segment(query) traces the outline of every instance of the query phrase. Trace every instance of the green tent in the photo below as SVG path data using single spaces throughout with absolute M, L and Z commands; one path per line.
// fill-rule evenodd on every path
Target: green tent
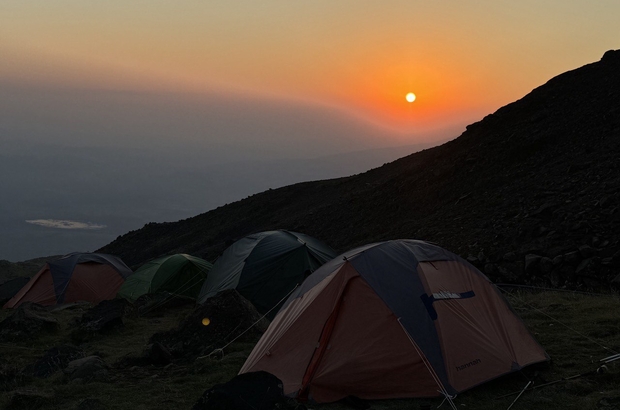
M 246 236 L 232 244 L 215 263 L 197 299 L 201 304 L 224 289 L 235 289 L 253 304 L 261 314 L 269 313 L 269 318 L 276 316 L 278 303 L 309 275 L 326 262 L 337 255 L 330 247 L 317 239 L 304 234 L 283 230 L 261 232 Z
M 128 277 L 118 292 L 118 296 L 133 301 L 146 293 L 168 292 L 175 295 L 190 297 L 196 299 L 208 274 L 213 265 L 202 259 L 186 254 L 176 254 L 153 260 L 140 267 L 134 274 Z

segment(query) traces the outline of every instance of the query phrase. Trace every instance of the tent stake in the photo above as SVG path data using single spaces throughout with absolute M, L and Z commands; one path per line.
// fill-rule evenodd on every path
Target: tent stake
M 604 362 L 605 364 L 610 363 L 617 360 L 620 360 L 620 354 L 617 354 L 601 359 L 600 362 Z

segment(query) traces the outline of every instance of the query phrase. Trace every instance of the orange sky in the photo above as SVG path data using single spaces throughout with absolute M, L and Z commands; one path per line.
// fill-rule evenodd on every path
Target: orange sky
M 0 3 L 0 82 L 48 87 L 194 92 L 222 92 L 257 98 L 263 97 L 306 100 L 347 110 L 358 117 L 404 133 L 418 133 L 454 124 L 467 124 L 524 95 L 557 74 L 599 59 L 607 49 L 620 48 L 619 2 L 615 0 L 579 1 L 523 1 L 429 2 L 414 1 L 316 0 L 311 2 L 271 1 L 174 1 L 154 0 L 93 2 L 80 0 L 5 0 Z M 412 90 L 418 97 L 412 105 L 405 102 L 405 94 Z

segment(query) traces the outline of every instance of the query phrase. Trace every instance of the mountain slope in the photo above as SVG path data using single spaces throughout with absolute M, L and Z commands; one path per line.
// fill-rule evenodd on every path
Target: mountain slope
M 458 138 L 443 145 L 414 154 L 359 175 L 332 180 L 303 183 L 261 193 L 192 218 L 173 223 L 148 224 L 142 229 L 125 234 L 100 250 L 121 256 L 128 264 L 135 266 L 165 253 L 184 252 L 213 259 L 233 240 L 251 232 L 282 228 L 304 232 L 322 239 L 339 250 L 374 241 L 395 238 L 416 238 L 435 242 L 470 259 L 497 280 L 577 285 L 608 281 L 614 276 L 620 263 L 620 211 L 620 54 L 620 50 L 607 52 L 600 61 L 557 76 L 520 100 L 506 106 L 471 126 Z

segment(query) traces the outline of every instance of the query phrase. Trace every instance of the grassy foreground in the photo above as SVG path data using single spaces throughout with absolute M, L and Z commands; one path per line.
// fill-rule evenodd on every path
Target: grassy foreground
M 234 376 L 253 347 L 253 343 L 237 343 L 228 347 L 223 358 L 199 360 L 189 365 L 170 365 L 164 368 L 151 366 L 143 367 L 116 368 L 112 365 L 124 356 L 139 356 L 153 333 L 174 328 L 192 309 L 185 307 L 172 310 L 160 317 L 126 317 L 124 328 L 107 335 L 100 335 L 80 346 L 88 355 L 97 354 L 109 365 L 110 381 L 82 384 L 70 383 L 60 371 L 46 379 L 28 378 L 20 386 L 8 391 L 0 391 L 0 408 L 29 408 L 10 405 L 15 392 L 36 393 L 47 397 L 41 409 L 75 409 L 86 399 L 97 399 L 108 409 L 190 409 L 203 392 L 214 384 L 227 381 Z M 458 409 L 507 409 L 517 395 L 496 399 L 508 393 L 521 391 L 531 379 L 535 386 L 595 370 L 600 366 L 599 360 L 620 351 L 620 298 L 616 295 L 588 295 L 552 292 L 511 292 L 506 295 L 513 307 L 552 359 L 550 363 L 534 366 L 475 388 L 457 397 L 454 402 Z M 608 364 L 605 372 L 590 374 L 524 393 L 511 409 L 620 409 L 620 361 Z M 62 323 L 61 332 L 34 340 L 0 344 L 0 362 L 4 368 L 22 368 L 33 363 L 49 348 L 70 342 L 70 321 L 82 315 L 86 308 L 54 312 L 54 316 Z M 427 403 L 436 408 L 442 400 L 424 400 L 404 399 L 371 402 L 372 408 L 381 410 L 416 409 Z M 312 409 L 335 410 L 348 408 L 339 404 L 307 406 Z M 0 321 L 12 313 L 3 309 L 0 313 Z M 441 408 L 448 409 L 449 405 L 445 402 Z

